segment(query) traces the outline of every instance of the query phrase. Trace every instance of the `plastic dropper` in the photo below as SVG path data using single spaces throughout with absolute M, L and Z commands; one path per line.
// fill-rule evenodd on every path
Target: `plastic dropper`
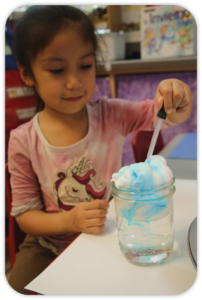
M 159 118 L 156 125 L 152 138 L 150 144 L 149 149 L 147 154 L 147 158 L 151 157 L 153 153 L 156 143 L 161 127 L 164 119 L 166 119 L 167 114 L 166 114 L 164 106 L 164 102 L 163 105 L 159 111 L 157 115 L 158 119 Z

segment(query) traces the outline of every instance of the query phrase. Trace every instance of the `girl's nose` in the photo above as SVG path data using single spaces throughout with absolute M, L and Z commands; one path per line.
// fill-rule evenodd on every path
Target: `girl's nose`
M 74 73 L 70 73 L 67 75 L 66 82 L 66 88 L 69 89 L 77 89 L 82 87 L 82 84 L 80 79 L 78 75 L 79 74 Z

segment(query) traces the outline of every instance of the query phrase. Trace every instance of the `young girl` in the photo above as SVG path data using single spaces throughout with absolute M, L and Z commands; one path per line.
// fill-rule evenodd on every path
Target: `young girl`
M 163 126 L 165 128 L 181 123 L 190 116 L 192 104 L 192 95 L 188 86 L 179 80 L 173 79 L 162 81 L 157 89 L 155 99 L 134 103 L 129 101 L 103 98 L 95 102 L 89 101 L 94 93 L 96 74 L 96 56 L 99 50 L 93 26 L 88 17 L 82 11 L 70 6 L 31 6 L 18 22 L 15 31 L 15 47 L 18 66 L 20 74 L 26 85 L 34 87 L 39 100 L 39 111 L 31 121 L 20 126 L 11 132 L 9 147 L 9 171 L 11 175 L 12 197 L 12 214 L 16 219 L 20 227 L 27 235 L 17 255 L 15 264 L 12 270 L 9 281 L 14 290 L 24 294 L 28 294 L 24 287 L 45 269 L 61 251 L 71 243 L 80 232 L 95 234 L 100 233 L 104 227 L 111 194 L 110 183 L 112 174 L 118 171 L 121 166 L 121 161 L 124 139 L 127 134 L 135 130 L 154 130 L 157 112 L 163 103 L 168 114 Z

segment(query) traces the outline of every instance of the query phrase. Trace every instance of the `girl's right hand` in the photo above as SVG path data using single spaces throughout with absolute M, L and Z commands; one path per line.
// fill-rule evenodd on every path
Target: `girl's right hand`
M 99 233 L 103 230 L 106 219 L 106 216 L 108 212 L 109 205 L 107 201 L 105 200 L 95 200 L 91 202 L 84 202 L 78 203 L 71 211 L 67 212 L 70 213 L 71 217 L 70 217 L 72 225 L 73 232 L 94 233 Z

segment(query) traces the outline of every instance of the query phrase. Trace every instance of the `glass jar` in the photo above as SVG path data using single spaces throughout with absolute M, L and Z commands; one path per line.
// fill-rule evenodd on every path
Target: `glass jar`
M 136 188 L 132 189 L 117 189 L 112 181 L 112 193 L 114 198 L 115 204 L 117 225 L 120 249 L 125 258 L 130 262 L 136 265 L 142 265 L 147 266 L 161 263 L 167 259 L 171 253 L 173 248 L 174 240 L 173 209 L 173 195 L 175 191 L 175 187 L 174 185 L 175 179 L 173 178 L 170 182 L 151 189 L 151 188 L 140 190 Z

